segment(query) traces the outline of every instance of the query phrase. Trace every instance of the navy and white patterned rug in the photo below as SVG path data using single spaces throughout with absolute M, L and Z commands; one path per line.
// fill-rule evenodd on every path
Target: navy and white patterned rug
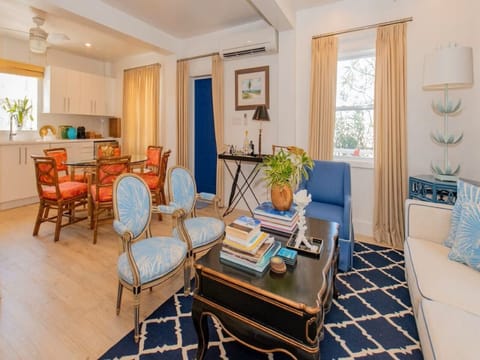
M 337 274 L 337 288 L 341 294 L 333 302 L 331 310 L 325 318 L 324 338 L 320 345 L 321 359 L 422 359 L 416 327 L 404 274 L 404 259 L 403 252 L 396 250 L 363 243 L 355 243 L 354 269 L 349 272 Z M 137 345 L 133 340 L 133 330 L 99 358 L 103 360 L 110 359 L 166 359 L 171 360 L 195 359 L 197 343 L 197 338 L 190 315 L 192 296 L 185 297 L 181 290 L 162 305 L 141 324 L 141 339 Z M 273 359 L 278 360 L 290 359 L 286 354 L 262 354 L 246 348 L 224 333 L 219 325 L 209 319 L 210 333 L 209 347 L 205 359 L 212 360 L 220 359 L 241 360 Z

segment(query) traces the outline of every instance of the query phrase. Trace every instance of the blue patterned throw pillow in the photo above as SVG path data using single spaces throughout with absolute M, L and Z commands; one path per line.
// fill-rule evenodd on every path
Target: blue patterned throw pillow
M 463 263 L 473 268 L 478 271 L 480 271 L 480 204 L 471 204 L 464 204 L 460 219 L 457 228 L 456 237 L 453 243 L 450 251 L 448 257 L 452 260 Z
M 457 180 L 457 198 L 452 210 L 451 217 L 451 224 L 449 233 L 444 245 L 448 247 L 452 247 L 456 237 L 457 228 L 461 218 L 462 210 L 465 204 L 472 203 L 480 203 L 480 188 L 472 184 L 465 182 L 462 180 Z

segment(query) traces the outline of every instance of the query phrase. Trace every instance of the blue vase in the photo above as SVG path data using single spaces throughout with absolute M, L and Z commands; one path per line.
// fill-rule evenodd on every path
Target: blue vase
M 68 139 L 76 139 L 77 135 L 77 133 L 76 128 L 72 127 L 70 127 L 69 129 L 68 127 L 67 133 Z

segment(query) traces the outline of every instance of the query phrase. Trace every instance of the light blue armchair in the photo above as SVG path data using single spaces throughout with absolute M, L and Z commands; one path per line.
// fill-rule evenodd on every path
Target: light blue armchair
M 174 225 L 173 236 L 180 238 L 186 243 L 188 248 L 187 261 L 187 272 L 188 276 L 192 277 L 193 264 L 198 253 L 203 253 L 211 248 L 216 244 L 222 241 L 225 233 L 225 224 L 218 211 L 218 205 L 219 199 L 215 194 L 207 193 L 197 193 L 195 180 L 190 170 L 181 166 L 173 166 L 168 169 L 166 179 L 169 199 L 170 201 L 168 205 L 161 205 L 155 208 L 153 211 L 172 216 Z M 208 203 L 213 204 L 216 217 L 206 216 L 196 216 L 195 205 L 197 200 Z M 191 290 L 186 286 L 186 291 Z
M 339 230 L 339 261 L 338 268 L 342 271 L 346 271 L 351 270 L 353 259 L 354 235 L 352 221 L 351 198 L 351 184 L 350 165 L 344 162 L 315 160 L 313 170 L 309 171 L 309 179 L 305 181 L 301 184 L 301 188 L 306 189 L 313 199 L 306 209 L 306 216 L 336 222 L 340 225 Z
M 185 289 L 189 286 L 190 280 L 186 265 L 188 247 L 186 243 L 175 237 L 151 236 L 150 225 L 152 210 L 152 200 L 149 188 L 143 179 L 131 172 L 118 176 L 113 186 L 113 202 L 114 218 L 113 227 L 122 240 L 122 250 L 117 263 L 117 272 L 119 278 L 116 311 L 118 316 L 120 310 L 123 288 L 127 288 L 134 293 L 134 339 L 137 343 L 140 338 L 139 320 L 140 312 L 140 296 L 143 290 L 161 284 L 183 270 Z

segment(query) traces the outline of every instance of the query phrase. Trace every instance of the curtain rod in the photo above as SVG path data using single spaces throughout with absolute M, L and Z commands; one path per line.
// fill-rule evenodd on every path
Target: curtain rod
M 143 65 L 139 66 L 126 69 L 124 69 L 124 73 L 126 71 L 142 68 L 150 66 L 158 65 L 162 65 L 159 63 L 151 63 L 153 64 Z
M 200 55 L 191 57 L 178 59 L 177 62 L 184 61 L 194 60 L 197 59 L 206 57 L 210 57 L 215 55 L 219 55 L 219 52 L 212 52 L 212 53 Z
M 395 24 L 408 22 L 413 21 L 413 17 L 407 17 L 409 18 L 404 18 L 402 19 L 385 22 L 368 25 L 349 29 L 332 32 L 319 35 L 312 36 L 312 39 L 315 39 L 334 35 L 338 35 L 347 33 L 376 28 L 383 26 Z

